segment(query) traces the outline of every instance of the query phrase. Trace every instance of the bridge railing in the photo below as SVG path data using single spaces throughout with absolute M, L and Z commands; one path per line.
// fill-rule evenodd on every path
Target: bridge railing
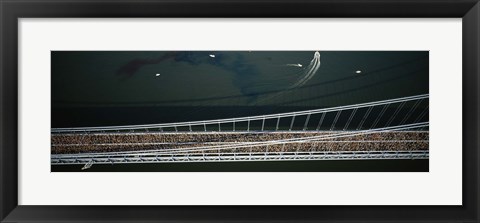
M 118 157 L 141 157 L 154 155 L 191 154 L 199 154 L 197 153 L 209 154 L 217 152 L 220 153 L 236 152 L 255 151 L 261 151 L 265 153 L 269 153 L 281 151 L 287 151 L 285 148 L 288 147 L 288 152 L 293 150 L 298 151 L 307 149 L 311 151 L 316 151 L 319 147 L 320 144 L 325 143 L 326 140 L 340 140 L 343 138 L 347 138 L 357 136 L 363 136 L 371 134 L 386 132 L 410 130 L 417 128 L 422 128 L 429 125 L 427 123 L 419 123 L 400 126 L 389 127 L 358 131 L 350 131 L 324 135 L 276 140 L 266 141 L 232 143 L 225 145 L 210 145 L 172 149 L 153 149 L 141 151 L 109 152 L 93 153 L 71 154 L 56 154 L 52 155 L 52 158 L 82 158 L 105 157 L 113 158 Z M 343 151 L 344 149 L 340 148 L 335 150 Z M 348 141 L 347 143 L 343 143 L 343 145 L 349 145 Z M 422 143 L 420 140 L 414 143 Z
M 223 162 L 230 161 L 276 161 L 281 160 L 283 161 L 296 160 L 352 160 L 359 159 L 364 160 L 369 159 L 373 159 L 377 160 L 382 159 L 429 159 L 429 151 L 414 151 L 359 151 L 343 152 L 334 151 L 312 152 L 284 153 L 269 154 L 261 153 L 219 153 L 206 155 L 202 154 L 165 154 L 136 157 L 132 156 L 114 157 L 90 157 L 86 158 L 70 157 L 52 157 L 51 161 L 52 165 L 93 164 L 115 164 L 138 163 L 158 163 L 181 162 L 214 162 L 219 161 Z
M 361 130 L 423 122 L 428 121 L 428 94 L 372 102 L 327 108 L 302 111 L 256 116 L 222 119 L 196 121 L 158 124 L 139 125 L 92 127 L 66 128 L 52 128 L 51 133 L 87 133 L 120 132 L 162 132 L 166 131 L 171 132 L 232 131 L 246 132 L 257 131 L 308 131 L 331 130 Z

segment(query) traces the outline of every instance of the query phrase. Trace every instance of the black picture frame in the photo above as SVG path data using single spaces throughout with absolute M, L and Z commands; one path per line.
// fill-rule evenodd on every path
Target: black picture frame
M 1 43 L 0 108 L 0 216 L 1 222 L 179 222 L 193 221 L 204 222 L 341 222 L 479 222 L 479 204 L 480 198 L 479 172 L 480 154 L 478 150 L 479 106 L 480 6 L 477 0 L 411 0 L 407 1 L 391 0 L 260 0 L 256 1 L 250 0 L 241 1 L 233 0 L 145 0 L 141 1 L 129 0 L 112 1 L 108 0 L 0 0 L 1 23 L 0 28 Z M 99 18 L 144 17 L 211 17 L 215 18 L 238 17 L 273 18 L 316 17 L 427 18 L 462 18 L 463 52 L 463 93 L 463 173 L 463 206 L 457 206 L 40 206 L 28 206 L 18 205 L 18 163 L 17 159 L 18 113 L 18 18 L 72 18 L 74 17 Z

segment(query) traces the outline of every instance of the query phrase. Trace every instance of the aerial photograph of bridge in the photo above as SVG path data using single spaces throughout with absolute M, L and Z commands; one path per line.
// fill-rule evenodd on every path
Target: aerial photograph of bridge
M 51 51 L 52 89 L 51 172 L 74 172 L 87 171 L 112 172 L 327 172 L 429 172 L 429 51 L 329 51 L 313 50 L 307 51 Z

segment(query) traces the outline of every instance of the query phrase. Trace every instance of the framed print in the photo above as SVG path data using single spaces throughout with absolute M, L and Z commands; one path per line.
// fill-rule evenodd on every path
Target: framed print
M 296 171 L 372 171 L 428 172 L 429 145 L 428 116 L 428 51 L 51 51 L 52 88 L 52 109 L 51 162 L 52 172 L 59 171 L 184 171 L 241 172 Z M 100 60 L 112 65 L 97 66 Z M 381 98 L 372 92 L 382 91 Z M 82 90 L 87 88 L 90 93 L 85 95 Z M 100 75 L 104 81 L 95 81 Z M 138 123 L 163 123 L 138 125 Z M 70 126 L 95 126 L 91 127 L 74 127 Z M 350 92 L 358 94 L 355 98 Z
M 0 214 L 2 222 L 101 221 L 139 222 L 190 221 L 320 221 L 478 222 L 479 198 L 478 108 L 479 6 L 477 1 L 317 1 L 270 1 L 266 2 L 204 1 L 55 1 L 6 1 L 1 1 L 2 70 L 1 79 L 1 193 Z

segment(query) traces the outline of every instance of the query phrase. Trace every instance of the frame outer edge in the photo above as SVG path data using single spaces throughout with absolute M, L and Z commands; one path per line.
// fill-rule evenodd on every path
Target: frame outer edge
M 17 196 L 18 192 L 17 140 L 17 127 L 18 110 L 17 106 L 18 94 L 16 90 L 18 86 L 17 75 L 17 59 L 18 29 L 16 19 L 20 17 L 18 12 L 7 10 L 13 2 L 0 0 L 0 54 L 0 150 L 0 221 L 17 221 L 26 217 L 7 215 L 11 212 L 19 211 L 18 200 Z M 463 160 L 468 162 L 469 166 L 464 165 L 463 176 L 463 197 L 465 210 L 463 219 L 451 220 L 444 220 L 451 222 L 479 222 L 479 216 L 480 188 L 478 184 L 479 179 L 480 155 L 478 151 L 478 130 L 480 125 L 478 96 L 480 92 L 478 88 L 479 84 L 480 34 L 479 20 L 480 6 L 477 2 L 464 17 L 463 29 L 469 28 L 469 36 L 464 35 L 468 33 L 464 31 L 463 44 L 463 73 L 471 74 L 469 78 L 463 77 L 463 106 L 464 110 L 463 123 L 472 122 L 468 125 L 468 130 L 472 130 L 468 135 L 464 133 L 464 139 L 471 139 L 470 143 L 463 145 L 468 146 L 470 156 L 463 155 Z M 476 196 L 467 198 L 466 191 L 477 192 Z M 46 219 L 28 219 L 35 221 L 46 221 Z M 466 109 L 471 107 L 472 111 L 467 113 Z M 3 55 L 15 56 L 7 58 Z M 473 169 L 465 172 L 466 168 Z M 8 33 L 4 30 L 14 31 Z M 29 215 L 28 211 L 22 213 Z M 471 103 L 468 107 L 465 103 Z M 472 97 L 466 99 L 467 95 Z
M 462 179 L 463 177 L 462 193 L 463 207 L 466 208 L 466 221 L 479 222 L 479 215 L 480 189 L 479 182 L 480 172 L 479 131 L 480 125 L 479 100 L 480 90 L 479 91 L 480 82 L 480 3 L 476 3 L 465 15 L 462 20 L 463 38 L 462 36 L 463 78 L 462 82 L 463 88 L 463 97 L 462 101 L 463 113 L 462 121 L 464 125 L 463 128 L 463 168 Z M 467 195 L 467 192 L 475 192 L 476 196 Z M 467 156 L 467 149 L 469 155 Z
M 479 139 L 480 120 L 479 116 L 480 116 L 479 110 L 480 104 L 479 100 L 480 90 L 480 52 L 480 3 L 477 3 L 475 7 L 477 17 L 476 30 L 476 56 L 475 58 L 476 62 L 476 66 L 477 86 L 476 84 L 477 89 L 476 96 L 477 96 L 476 100 L 477 104 L 477 131 L 477 142 L 476 155 L 475 159 L 477 164 L 475 169 L 476 171 L 475 182 L 474 184 L 476 188 L 477 197 L 476 198 L 476 214 L 475 219 L 478 223 L 480 220 L 480 154 Z
M 18 207 L 18 158 L 17 154 L 18 150 L 18 143 L 17 139 L 18 133 L 18 94 L 17 90 L 18 84 L 17 61 L 18 51 L 17 53 L 18 33 L 17 21 L 18 15 L 14 10 L 9 10 L 12 5 L 11 2 L 0 0 L 0 15 L 1 19 L 0 34 L 1 41 L 0 66 L 1 70 L 0 83 L 0 176 L 1 183 L 0 186 L 0 221 L 6 220 L 7 216 Z
M 4 156 L 3 154 L 5 150 L 3 147 L 3 134 L 4 130 L 3 123 L 3 118 L 4 116 L 2 111 L 0 111 L 0 150 L 1 148 L 0 155 L 0 182 L 4 182 L 5 169 L 3 166 L 3 160 Z M 0 109 L 4 107 L 3 99 L 4 95 L 1 89 L 2 89 L 4 72 L 3 65 L 3 50 L 0 50 Z M 4 2 L 0 0 L 0 47 L 4 48 L 3 47 L 4 42 L 3 37 L 4 17 L 3 8 Z M 6 217 L 6 213 L 8 213 L 8 210 L 6 210 L 6 203 L 2 198 L 0 201 L 0 222 Z M 6 193 L 3 183 L 0 186 L 0 197 L 4 197 Z

